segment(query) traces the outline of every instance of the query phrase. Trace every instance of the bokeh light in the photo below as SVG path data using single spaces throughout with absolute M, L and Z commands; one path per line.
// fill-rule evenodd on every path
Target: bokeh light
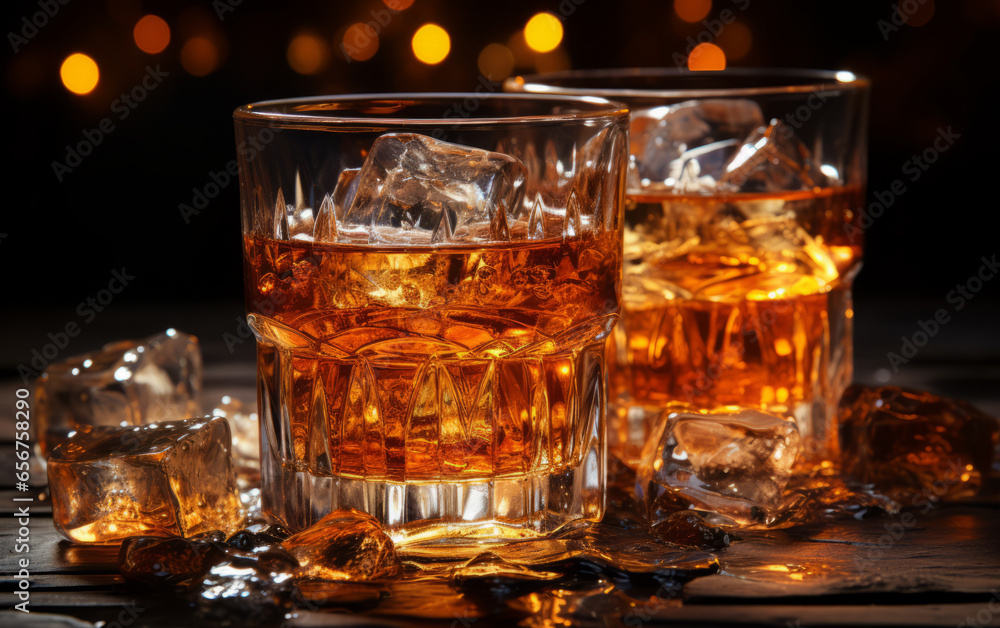
M 509 76 L 513 71 L 515 63 L 514 53 L 504 45 L 497 43 L 491 43 L 484 48 L 480 53 L 478 59 L 478 67 L 482 75 L 488 79 L 494 81 L 500 81 Z
M 725 27 L 719 35 L 716 41 L 717 45 L 724 50 L 727 59 L 738 60 L 744 58 L 749 52 L 752 46 L 752 35 L 750 29 L 745 25 L 739 22 L 733 22 Z
M 355 23 L 348 27 L 345 32 L 342 41 L 343 52 L 353 59 L 359 61 L 365 61 L 373 57 L 378 50 L 379 46 L 379 40 L 378 35 L 371 25 L 364 23 Z
M 139 49 L 149 54 L 157 54 L 163 51 L 168 46 L 171 36 L 170 28 L 167 22 L 158 16 L 150 14 L 141 18 L 136 24 L 133 30 L 134 41 Z
M 437 64 L 444 60 L 450 52 L 450 38 L 447 32 L 441 27 L 431 22 L 420 27 L 412 37 L 412 49 L 417 59 L 426 64 Z
M 674 11 L 681 20 L 691 23 L 699 22 L 707 16 L 711 9 L 711 0 L 674 0 Z
M 402 11 L 408 8 L 413 4 L 414 0 L 383 0 L 383 3 L 390 9 L 394 11 Z
M 181 62 L 183 67 L 188 73 L 199 77 L 208 75 L 218 67 L 220 54 L 217 48 L 209 38 L 202 36 L 196 36 L 188 40 L 181 49 Z
M 90 57 L 82 53 L 73 53 L 64 60 L 60 68 L 60 76 L 63 84 L 70 91 L 79 95 L 84 95 L 94 91 L 99 81 L 99 71 L 97 63 Z
M 531 49 L 537 52 L 548 52 L 555 49 L 561 42 L 563 37 L 563 26 L 559 19 L 550 13 L 540 13 L 533 16 L 527 23 L 524 30 L 524 37 L 527 44 Z
M 305 75 L 316 74 L 325 68 L 329 59 L 329 49 L 324 40 L 315 34 L 307 33 L 302 33 L 293 38 L 288 47 L 286 55 L 289 65 L 295 72 Z
M 722 49 L 713 44 L 705 42 L 698 45 L 690 52 L 688 59 L 688 69 L 692 71 L 713 71 L 724 70 L 726 66 L 726 56 Z

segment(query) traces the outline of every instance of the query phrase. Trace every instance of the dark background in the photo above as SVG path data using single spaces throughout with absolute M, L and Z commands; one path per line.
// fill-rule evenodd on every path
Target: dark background
M 388 14 L 382 1 L 329 2 L 71 0 L 15 54 L 6 41 L 4 68 L 7 148 L 0 253 L 5 278 L 0 376 L 10 376 L 69 321 L 81 322 L 81 331 L 60 354 L 80 353 L 123 335 L 146 335 L 169 325 L 201 335 L 208 360 L 234 355 L 222 342 L 243 311 L 237 185 L 233 183 L 187 224 L 178 209 L 235 157 L 231 112 L 238 105 L 266 98 L 359 92 L 420 91 L 471 91 L 479 85 L 478 53 L 490 42 L 508 43 L 537 11 L 565 12 L 563 41 L 557 53 L 519 57 L 515 74 L 555 67 L 669 66 L 707 26 L 678 19 L 673 1 L 614 2 L 594 0 L 552 0 L 481 2 L 418 0 L 379 27 L 379 50 L 370 60 L 347 62 L 339 48 L 346 26 Z M 982 259 L 1000 252 L 996 234 L 996 84 L 1000 2 L 905 0 L 902 12 L 917 11 L 903 24 L 892 1 L 841 3 L 782 0 L 715 0 L 705 20 L 713 21 L 728 8 L 752 36 L 748 52 L 728 58 L 729 67 L 779 66 L 853 70 L 872 79 L 868 204 L 900 178 L 907 187 L 867 231 L 865 262 L 856 287 L 858 378 L 866 380 L 914 383 L 976 398 L 989 398 L 1000 374 L 999 281 L 989 282 L 958 312 L 945 298 L 950 290 L 976 273 Z M 323 71 L 300 76 L 289 67 L 285 53 L 292 38 L 305 30 L 323 38 L 331 52 Z M 77 50 L 96 59 L 102 74 L 97 89 L 84 97 L 70 93 L 58 79 L 61 60 Z M 412 33 L 427 21 L 441 25 L 450 33 L 452 50 L 445 61 L 432 67 L 416 61 L 409 47 Z M 950 321 L 896 374 L 886 358 L 942 306 L 950 311 Z M 104 118 L 112 117 L 116 128 L 60 183 L 51 162 L 66 160 L 66 145 L 77 143 Z M 180 51 L 188 38 L 201 35 L 214 41 L 221 54 L 218 67 L 206 76 L 192 76 L 182 67 Z M 148 12 L 171 24 L 171 44 L 160 54 L 145 54 L 133 43 L 132 28 Z M 111 102 L 141 81 L 149 64 L 169 74 L 124 121 L 111 111 Z M 107 286 L 113 268 L 136 277 L 91 323 L 81 321 L 76 306 Z M 903 163 L 931 146 L 941 128 L 962 136 L 915 182 L 903 170 Z M 4 3 L 3 32 L 22 30 L 21 18 L 39 11 L 38 1 Z M 238 359 L 253 359 L 249 342 L 233 348 Z M 922 377 L 922 367 L 932 367 L 937 375 Z M 726 51 L 725 28 L 716 41 Z

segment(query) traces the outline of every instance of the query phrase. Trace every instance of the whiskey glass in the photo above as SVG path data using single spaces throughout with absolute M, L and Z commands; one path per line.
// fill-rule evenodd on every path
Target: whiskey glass
M 468 94 L 394 94 L 340 96 L 255 103 L 235 110 L 241 197 L 246 309 L 257 343 L 258 410 L 260 415 L 262 507 L 267 515 L 293 530 L 304 528 L 336 508 L 354 508 L 372 514 L 397 542 L 479 543 L 545 535 L 572 519 L 599 519 L 604 511 L 606 402 L 605 343 L 619 315 L 628 115 L 625 107 L 599 98 Z
M 630 158 L 626 195 L 623 312 L 609 346 L 609 439 L 612 452 L 634 467 L 655 421 L 666 409 L 719 409 L 728 406 L 757 406 L 795 420 L 806 447 L 802 458 L 810 465 L 831 466 L 837 459 L 836 405 L 852 376 L 852 281 L 860 268 L 864 227 L 862 208 L 865 193 L 868 81 L 849 72 L 781 69 L 740 69 L 710 72 L 648 68 L 564 72 L 507 79 L 504 90 L 531 94 L 599 96 L 626 103 L 631 111 Z

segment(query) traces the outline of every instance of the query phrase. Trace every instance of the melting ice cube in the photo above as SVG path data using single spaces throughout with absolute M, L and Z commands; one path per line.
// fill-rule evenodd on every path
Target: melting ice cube
M 520 204 L 524 192 L 525 168 L 521 161 L 507 155 L 441 141 L 418 134 L 385 134 L 375 141 L 357 177 L 357 191 L 340 224 L 340 229 L 353 240 L 365 234 L 369 243 L 403 244 L 430 244 L 492 240 L 496 223 L 492 218 L 501 211 L 505 215 Z
M 303 578 L 313 578 L 325 580 L 369 580 L 395 576 L 401 572 L 402 566 L 392 541 L 371 515 L 352 509 L 342 509 L 331 512 L 312 526 L 286 539 L 281 545 L 301 564 L 296 576 Z
M 214 530 L 235 531 L 243 519 L 230 450 L 231 436 L 226 420 L 219 417 L 206 417 L 123 428 L 101 427 L 81 427 L 52 450 L 48 463 L 48 481 L 52 500 L 54 525 L 69 540 L 86 543 L 113 543 L 130 536 L 190 536 Z
M 828 184 L 828 176 L 815 164 L 811 153 L 786 123 L 772 119 L 768 125 L 762 126 L 746 137 L 742 144 L 725 166 L 725 171 L 719 179 L 719 188 L 731 192 L 768 193 L 787 191 L 808 190 Z
M 846 472 L 861 482 L 873 485 L 875 490 L 907 505 L 922 505 L 942 499 L 953 499 L 975 495 L 989 471 L 994 447 L 1000 437 L 997 419 L 966 402 L 937 396 L 927 392 L 890 386 L 875 388 L 853 385 L 842 396 L 839 415 L 842 458 Z
M 631 152 L 633 157 L 631 185 L 674 187 L 683 175 L 686 179 L 686 186 L 691 187 L 692 170 L 698 169 L 699 174 L 693 176 L 710 176 L 719 170 L 719 163 L 731 156 L 735 148 L 734 143 L 747 137 L 765 122 L 759 106 L 753 101 L 742 99 L 705 99 L 634 111 L 631 116 Z M 699 183 L 699 188 L 710 184 L 704 180 Z
M 105 345 L 100 351 L 72 357 L 50 365 L 36 382 L 37 432 L 36 440 L 45 454 L 70 431 L 79 426 L 115 426 L 136 425 L 157 421 L 182 419 L 199 414 L 198 399 L 202 385 L 202 360 L 197 338 L 171 329 L 141 340 L 124 340 Z
M 800 447 L 798 430 L 791 421 L 753 409 L 735 409 L 731 412 L 695 413 L 670 412 L 663 415 L 644 449 L 636 483 L 637 494 L 644 498 L 649 524 L 655 528 L 667 520 L 674 511 L 686 509 L 700 511 L 712 524 L 766 525 L 774 516 Z

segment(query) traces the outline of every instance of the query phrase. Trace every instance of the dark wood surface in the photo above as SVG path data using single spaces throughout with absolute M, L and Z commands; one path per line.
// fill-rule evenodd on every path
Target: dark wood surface
M 1000 509 L 982 504 L 935 508 L 891 543 L 886 530 L 895 520 L 889 517 L 754 534 L 718 553 L 722 569 L 716 574 L 696 579 L 686 584 L 679 599 L 662 599 L 652 595 L 615 619 L 623 625 L 650 625 L 883 626 L 1000 626 Z M 115 547 L 78 546 L 61 539 L 52 525 L 44 502 L 33 504 L 29 554 L 13 553 L 17 525 L 9 507 L 10 490 L 0 495 L 5 505 L 0 530 L 0 589 L 5 609 L 16 603 L 18 557 L 30 557 L 30 607 L 32 614 L 47 613 L 66 614 L 90 622 L 113 622 L 124 609 L 142 609 L 132 626 L 218 625 L 195 617 L 186 603 L 126 585 L 118 573 Z M 365 617 L 316 612 L 302 614 L 285 625 L 345 625 L 374 622 L 393 625 L 417 623 L 415 619 L 369 613 Z M 7 610 L 0 617 L 0 624 L 16 626 L 29 619 Z

